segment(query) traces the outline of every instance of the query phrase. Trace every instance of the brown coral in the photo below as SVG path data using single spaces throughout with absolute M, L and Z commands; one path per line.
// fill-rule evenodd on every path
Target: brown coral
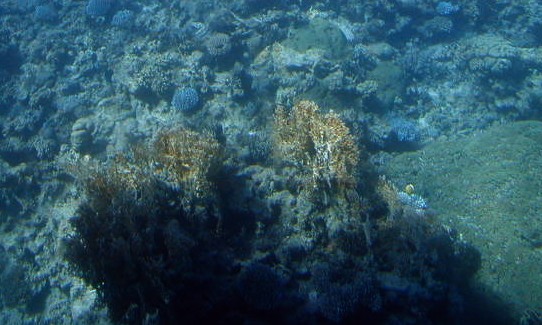
M 384 176 L 380 176 L 378 182 L 376 185 L 376 191 L 383 201 L 387 206 L 388 210 L 388 221 L 394 220 L 396 218 L 401 214 L 402 210 L 402 205 L 398 197 L 398 190 L 396 186 Z
M 122 154 L 116 157 L 114 161 L 106 165 L 80 160 L 77 167 L 68 168 L 79 178 L 84 180 L 84 188 L 88 197 L 93 199 L 93 206 L 103 205 L 103 209 L 126 200 L 142 205 L 148 204 L 159 187 L 158 183 L 167 184 L 171 189 L 182 190 L 182 197 L 188 201 L 214 197 L 214 191 L 212 186 L 211 173 L 218 169 L 221 155 L 221 147 L 217 140 L 209 133 L 200 133 L 188 130 L 181 129 L 161 133 L 153 143 L 152 148 L 140 146 L 133 148 L 131 154 Z
M 106 211 L 126 202 L 133 202 L 132 208 L 136 209 L 147 204 L 149 200 L 153 199 L 154 182 L 152 173 L 149 172 L 148 166 L 132 161 L 125 156 L 119 154 L 113 163 L 107 166 L 96 162 L 83 159 L 78 163 L 79 171 L 75 167 L 69 168 L 75 171 L 74 174 L 83 180 L 83 188 L 86 194 L 86 197 L 95 208 L 101 211 Z
M 155 153 L 152 155 L 156 164 L 156 172 L 158 176 L 164 180 L 178 186 L 181 185 L 192 190 L 195 195 L 199 197 L 203 196 L 210 188 L 209 174 L 216 165 L 220 156 L 220 146 L 217 140 L 209 133 L 198 133 L 190 130 L 180 129 L 181 130 L 170 131 L 160 134 L 154 144 L 154 149 Z
M 301 101 L 288 112 L 282 107 L 277 108 L 275 115 L 275 147 L 280 158 L 286 163 L 297 167 L 308 177 L 312 188 L 318 190 L 335 190 L 343 188 L 353 188 L 356 184 L 355 172 L 358 165 L 360 152 L 355 140 L 348 128 L 335 112 L 320 114 L 318 105 L 311 101 Z

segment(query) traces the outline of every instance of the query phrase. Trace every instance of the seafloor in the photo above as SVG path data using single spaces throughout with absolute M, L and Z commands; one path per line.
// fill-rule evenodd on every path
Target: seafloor
M 252 323 L 483 324 L 542 324 L 542 4 L 532 0 L 270 0 L 194 1 L 122 0 L 0 0 L 0 324 L 97 324 Z

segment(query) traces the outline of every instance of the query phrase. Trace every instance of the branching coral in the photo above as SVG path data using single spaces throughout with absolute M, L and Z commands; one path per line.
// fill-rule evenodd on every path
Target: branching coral
M 198 282 L 193 279 L 214 268 L 215 261 L 196 258 L 198 246 L 210 245 L 215 239 L 208 235 L 216 230 L 221 221 L 210 176 L 213 167 L 217 167 L 220 145 L 211 135 L 187 130 L 175 130 L 161 133 L 152 144 L 152 148 L 144 147 L 135 148 L 131 154 L 121 155 L 108 165 L 96 164 L 89 160 L 81 161 L 79 174 L 83 177 L 82 187 L 85 195 L 72 222 L 74 233 L 67 241 L 67 258 L 90 284 L 99 290 L 114 320 L 122 320 L 131 323 L 140 323 L 149 314 L 158 314 L 165 318 L 186 317 L 182 312 L 179 316 L 167 312 L 169 308 L 180 310 L 195 299 L 186 286 Z M 163 323 L 177 323 L 180 321 L 164 320 Z
M 199 133 L 184 129 L 162 132 L 151 145 L 152 149 L 145 147 L 135 147 L 130 155 L 120 155 L 111 163 L 106 166 L 96 164 L 88 161 L 82 165 L 78 162 L 79 168 L 71 167 L 75 175 L 84 180 L 83 185 L 87 199 L 91 201 L 90 205 L 99 206 L 104 205 L 103 209 L 126 204 L 133 207 L 149 205 L 155 192 L 160 188 L 164 187 L 177 192 L 188 202 L 195 203 L 193 199 L 201 199 L 212 198 L 214 191 L 210 179 L 212 171 L 218 169 L 221 147 L 217 140 L 209 133 Z
M 301 101 L 288 112 L 280 106 L 275 112 L 275 146 L 280 157 L 285 163 L 301 169 L 302 174 L 308 178 L 311 190 L 339 190 L 343 188 L 354 188 L 356 184 L 355 170 L 359 162 L 360 150 L 349 130 L 336 113 L 332 112 L 325 114 L 320 113 L 318 105 L 310 101 Z
M 388 180 L 383 176 L 381 176 L 378 181 L 376 187 L 376 191 L 382 199 L 387 206 L 388 210 L 388 220 L 393 220 L 400 215 L 402 210 L 402 206 L 400 201 L 398 197 L 399 192 L 397 188 L 392 182 Z
M 126 201 L 130 201 L 133 207 L 137 209 L 137 206 L 146 205 L 146 201 L 152 197 L 150 192 L 155 188 L 152 175 L 145 165 L 139 164 L 132 161 L 123 156 L 119 156 L 113 164 L 109 167 L 85 165 L 86 171 L 79 172 L 84 178 L 83 188 L 86 193 L 85 197 L 90 201 L 89 204 L 94 206 L 96 210 L 104 213 L 118 205 L 124 204 Z M 83 174 L 88 173 L 88 175 Z
M 220 156 L 221 148 L 217 140 L 213 138 L 211 134 L 205 133 L 198 133 L 193 131 L 181 129 L 181 130 L 165 132 L 159 135 L 154 145 L 154 153 L 152 157 L 156 166 L 155 172 L 164 180 L 170 183 L 184 186 L 192 189 L 196 197 L 200 197 L 209 192 L 211 185 L 208 177 L 212 170 L 216 165 Z

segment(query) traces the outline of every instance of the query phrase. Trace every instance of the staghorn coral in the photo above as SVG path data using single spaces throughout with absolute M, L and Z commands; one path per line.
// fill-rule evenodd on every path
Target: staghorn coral
M 341 188 L 356 188 L 355 170 L 359 162 L 360 151 L 348 128 L 334 111 L 326 114 L 321 114 L 316 103 L 309 101 L 301 101 L 293 107 L 291 111 L 287 113 L 283 107 L 277 108 L 275 115 L 275 145 L 277 152 L 285 163 L 300 168 L 303 176 L 309 180 L 309 189 L 316 190 L 337 190 Z

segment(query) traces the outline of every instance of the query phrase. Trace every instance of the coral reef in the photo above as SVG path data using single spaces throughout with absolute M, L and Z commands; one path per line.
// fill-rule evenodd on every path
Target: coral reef
M 206 44 L 206 49 L 209 54 L 213 57 L 219 57 L 227 55 L 232 50 L 231 38 L 227 34 L 221 33 L 217 33 L 212 35 L 207 39 Z
M 111 24 L 120 28 L 128 28 L 132 26 L 134 22 L 135 18 L 135 14 L 131 11 L 126 9 L 125 10 L 121 10 L 116 13 L 115 14 L 112 18 L 111 20 Z
M 158 136 L 153 146 L 152 160 L 157 166 L 157 172 L 162 180 L 170 184 L 174 187 L 190 188 L 196 197 L 203 197 L 212 191 L 210 180 L 214 172 L 216 174 L 217 166 L 221 160 L 221 149 L 219 144 L 210 133 L 199 133 L 187 130 L 167 131 Z
M 173 98 L 171 103 L 174 108 L 179 110 L 183 112 L 190 112 L 194 110 L 197 106 L 199 102 L 199 96 L 196 90 L 192 88 L 184 88 L 177 90 Z
M 207 273 L 213 263 L 220 263 L 220 259 L 210 260 L 197 256 L 199 248 L 214 241 L 212 234 L 220 225 L 220 216 L 215 214 L 216 208 L 208 173 L 213 162 L 218 161 L 218 145 L 212 137 L 185 130 L 162 133 L 156 140 L 151 150 L 136 148 L 131 156 L 118 156 L 110 166 L 95 165 L 90 162 L 82 163 L 77 172 L 83 179 L 83 188 L 85 197 L 72 221 L 75 232 L 66 244 L 68 258 L 90 284 L 99 289 L 113 319 L 131 322 L 141 320 L 159 312 L 163 322 L 175 320 L 168 310 L 172 306 L 184 308 L 188 298 L 193 299 L 189 288 L 197 285 L 197 277 Z
M 330 112 L 326 114 L 320 113 L 318 105 L 310 101 L 300 101 L 287 113 L 284 108 L 278 107 L 275 113 L 275 146 L 281 159 L 286 163 L 299 169 L 298 173 L 302 178 L 299 184 L 307 191 L 340 191 L 345 188 L 356 188 L 356 169 L 359 163 L 360 151 L 348 128 L 341 120 L 336 113 Z
M 105 16 L 111 9 L 114 3 L 110 0 L 89 0 L 86 6 L 86 13 L 90 16 Z
M 65 241 L 67 258 L 86 282 L 97 289 L 113 320 L 121 322 L 138 322 L 151 319 L 159 323 L 229 320 L 266 319 L 278 322 L 347 322 L 358 317 L 388 321 L 396 317 L 408 317 L 417 320 L 430 318 L 435 309 L 457 307 L 448 295 L 476 270 L 477 253 L 440 228 L 426 221 L 426 216 L 412 211 L 426 209 L 400 199 L 405 195 L 418 198 L 410 189 L 400 193 L 391 183 L 382 183 L 379 197 L 364 200 L 359 193 L 362 182 L 370 193 L 370 179 L 359 179 L 360 150 L 349 129 L 335 112 L 323 114 L 314 102 L 301 101 L 288 111 L 278 107 L 275 117 L 273 146 L 276 158 L 283 162 L 272 169 L 249 167 L 232 178 L 226 171 L 237 168 L 226 164 L 227 157 L 222 155 L 223 145 L 210 134 L 181 129 L 160 132 L 148 146 L 140 145 L 106 164 L 76 159 L 76 173 L 84 196 L 71 222 L 74 231 Z M 387 204 L 388 211 L 372 212 L 367 207 Z M 456 259 L 468 258 L 470 263 L 457 264 Z M 445 263 L 452 274 L 442 272 Z M 424 308 L 413 308 L 420 303 Z
M 477 309 L 467 284 L 480 259 L 455 230 L 441 225 L 441 214 L 463 221 L 468 213 L 440 209 L 438 203 L 466 192 L 431 188 L 414 178 L 432 169 L 422 152 L 441 137 L 454 143 L 488 128 L 521 119 L 541 119 L 542 98 L 542 5 L 536 1 L 428 0 L 185 1 L 111 0 L 8 0 L 0 4 L 0 324 L 106 323 L 108 311 L 119 323 L 255 323 L 356 323 L 361 319 L 368 323 L 469 323 L 471 315 L 487 314 L 503 323 L 514 323 L 507 315 Z M 420 149 L 420 165 L 402 173 L 413 179 L 378 180 L 396 156 Z M 506 202 L 513 207 L 527 206 L 516 198 L 484 188 L 489 195 L 471 194 L 463 203 Z M 540 245 L 539 230 L 521 231 L 525 247 L 536 251 Z M 76 250 L 70 252 L 76 275 L 64 266 L 65 236 Z M 482 252 L 499 232 L 483 230 L 486 238 L 474 237 Z M 486 307 L 506 313 L 507 309 L 489 299 Z M 534 281 L 527 273 L 506 281 Z M 517 295 L 506 299 L 515 306 L 524 306 Z M 482 263 L 482 273 L 502 268 Z M 434 177 L 462 173 L 443 170 Z M 98 251 L 84 251 L 84 242 Z M 403 188 L 412 181 L 417 190 Z M 477 324 L 495 321 L 486 319 L 470 322 Z M 517 232 L 517 223 L 506 227 Z M 84 172 L 72 172 L 77 164 Z M 463 187 L 473 183 L 463 178 Z

